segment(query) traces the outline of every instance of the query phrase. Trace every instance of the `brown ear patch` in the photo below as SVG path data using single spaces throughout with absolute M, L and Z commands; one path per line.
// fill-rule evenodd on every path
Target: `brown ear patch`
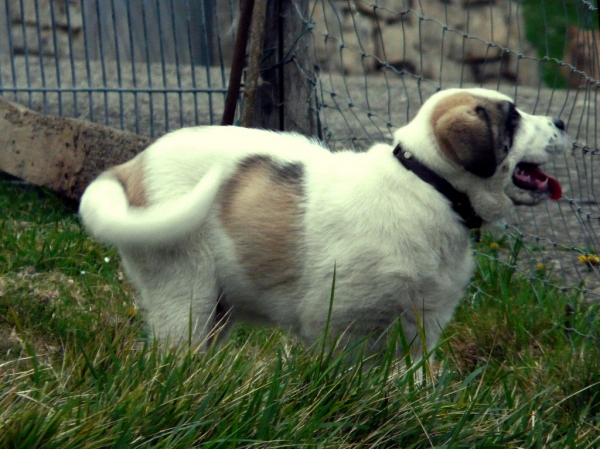
M 220 217 L 228 234 L 235 242 L 237 257 L 249 277 L 258 289 L 267 290 L 276 287 L 290 287 L 300 278 L 300 256 L 302 233 L 302 204 L 304 196 L 303 183 L 303 165 L 296 163 L 281 164 L 266 156 L 252 156 L 241 163 L 237 171 L 224 187 Z
M 142 207 L 146 205 L 147 201 L 144 183 L 144 156 L 143 153 L 133 159 L 112 169 L 120 183 L 122 184 L 125 190 L 129 204 L 135 207 Z
M 493 176 L 497 166 L 504 157 L 506 123 L 508 110 L 506 101 L 496 101 L 464 92 L 449 96 L 438 103 L 431 117 L 431 122 L 436 139 L 442 152 L 450 159 L 475 175 L 485 178 Z

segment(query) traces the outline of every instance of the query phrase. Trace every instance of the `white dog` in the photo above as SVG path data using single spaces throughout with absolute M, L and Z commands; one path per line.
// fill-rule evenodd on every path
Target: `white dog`
M 412 342 L 418 357 L 424 334 L 427 348 L 435 346 L 466 288 L 474 268 L 468 229 L 501 219 L 511 211 L 513 204 L 535 205 L 548 198 L 557 199 L 562 195 L 559 183 L 539 169 L 555 153 L 569 147 L 562 120 L 529 115 L 515 108 L 510 98 L 494 91 L 479 89 L 453 89 L 436 93 L 424 104 L 415 119 L 395 133 L 395 145 L 376 144 L 366 152 L 330 152 L 319 142 L 299 135 L 233 127 L 202 127 L 183 129 L 164 136 L 131 161 L 107 171 L 89 186 L 81 201 L 80 213 L 87 231 L 100 240 L 118 246 L 127 273 L 140 293 L 140 302 L 152 332 L 160 339 L 187 339 L 191 328 L 192 341 L 205 342 L 222 317 L 226 327 L 237 321 L 278 325 L 312 345 L 326 329 L 350 343 L 368 337 L 372 343 L 400 318 L 407 341 Z M 335 291 L 330 303 L 335 271 Z

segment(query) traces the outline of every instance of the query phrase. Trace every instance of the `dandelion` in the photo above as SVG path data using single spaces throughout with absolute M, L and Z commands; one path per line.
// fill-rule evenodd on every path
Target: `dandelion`
M 489 245 L 492 250 L 496 250 L 500 248 L 500 245 L 496 242 L 491 242 L 493 243 L 489 243 L 491 244 Z
M 600 257 L 596 255 L 589 254 L 587 255 L 582 255 L 578 256 L 578 260 L 582 263 L 588 265 L 588 267 L 596 266 L 600 265 Z
M 110 258 L 109 257 L 105 257 L 104 260 L 105 263 L 109 263 L 110 262 Z
M 536 267 L 538 271 L 541 271 L 546 269 L 546 265 L 542 263 L 538 263 Z

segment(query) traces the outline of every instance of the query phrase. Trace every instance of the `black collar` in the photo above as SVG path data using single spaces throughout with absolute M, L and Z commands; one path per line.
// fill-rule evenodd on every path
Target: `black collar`
M 453 210 L 461 217 L 465 226 L 469 229 L 476 229 L 481 227 L 482 223 L 482 219 L 478 216 L 473 208 L 467 195 L 457 190 L 446 180 L 434 172 L 419 161 L 410 153 L 404 149 L 398 143 L 393 152 L 395 156 L 405 168 L 411 171 L 424 181 L 431 185 L 451 202 Z

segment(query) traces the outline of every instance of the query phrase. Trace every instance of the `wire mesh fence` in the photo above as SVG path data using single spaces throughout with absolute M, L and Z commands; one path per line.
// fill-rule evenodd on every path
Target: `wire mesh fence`
M 476 85 L 503 91 L 516 99 L 517 106 L 526 112 L 562 117 L 574 142 L 573 151 L 556 160 L 550 172 L 562 181 L 564 197 L 559 201 L 517 211 L 515 217 L 498 226 L 494 239 L 507 241 L 504 247 L 481 257 L 493 257 L 516 268 L 526 276 L 594 300 L 600 293 L 599 254 L 598 153 L 598 94 L 600 75 L 600 42 L 597 1 L 580 0 L 310 0 L 308 13 L 297 13 L 303 26 L 297 40 L 311 41 L 315 71 L 303 69 L 314 87 L 312 99 L 292 107 L 306 108 L 319 119 L 319 135 L 332 149 L 347 148 L 364 149 L 375 141 L 390 141 L 393 131 L 407 122 L 431 94 L 443 88 Z M 238 0 L 6 0 L 0 10 L 0 94 L 41 112 L 83 118 L 141 134 L 156 136 L 184 126 L 218 123 L 221 118 L 240 4 Z M 517 241 L 522 246 L 517 260 L 510 257 Z
M 322 136 L 331 146 L 365 148 L 374 140 L 389 140 L 394 130 L 413 117 L 425 99 L 439 89 L 461 86 L 481 86 L 501 91 L 515 98 L 518 107 L 528 112 L 559 117 L 566 121 L 569 134 L 575 141 L 572 152 L 554 161 L 553 172 L 563 182 L 564 196 L 560 201 L 531 208 L 518 208 L 514 218 L 498 225 L 494 239 L 506 241 L 504 251 L 481 254 L 512 266 L 526 276 L 571 292 L 579 292 L 594 302 L 600 292 L 598 273 L 598 238 L 597 165 L 598 131 L 597 105 L 600 39 L 598 32 L 598 11 L 595 3 L 584 1 L 483 1 L 395 0 L 340 2 L 323 0 L 315 2 L 312 17 L 315 56 L 321 68 L 317 90 Z M 510 253 L 520 247 L 516 260 Z
M 212 124 L 218 122 L 223 109 L 223 98 L 226 91 L 226 63 L 233 29 L 234 3 L 210 1 L 178 0 L 165 1 L 145 0 L 5 0 L 0 8 L 0 93 L 41 112 L 81 118 L 156 137 L 173 129 L 196 124 Z

